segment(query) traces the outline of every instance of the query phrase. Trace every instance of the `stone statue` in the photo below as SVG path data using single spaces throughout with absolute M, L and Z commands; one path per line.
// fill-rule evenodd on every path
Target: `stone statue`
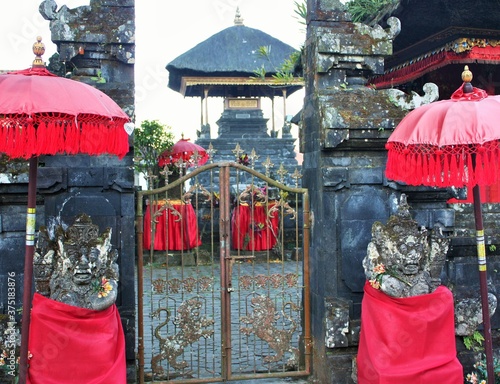
M 56 301 L 79 307 L 96 310 L 103 310 L 114 304 L 117 296 L 118 267 L 116 263 L 117 251 L 111 246 L 111 229 L 107 229 L 100 235 L 98 225 L 93 224 L 91 218 L 85 214 L 77 216 L 74 223 L 65 230 L 62 226 L 58 226 L 51 232 L 44 227 L 40 229 L 34 260 L 35 289 L 39 293 Z
M 379 222 L 375 222 L 372 227 L 372 241 L 368 244 L 366 258 L 362 261 L 366 277 L 374 288 L 379 289 L 392 297 L 409 297 L 433 292 L 441 283 L 440 275 L 449 246 L 449 241 L 436 229 L 429 233 L 425 227 L 419 228 L 417 222 L 411 218 L 406 196 L 402 194 L 398 209 L 398 212 L 390 217 L 386 226 Z
M 433 292 L 441 283 L 440 276 L 449 246 L 449 241 L 436 229 L 430 233 L 424 228 L 419 228 L 417 222 L 411 218 L 406 197 L 403 193 L 400 200 L 397 213 L 390 217 L 386 226 L 379 222 L 375 222 L 372 227 L 372 241 L 368 244 L 366 258 L 362 261 L 366 277 L 372 286 L 393 297 L 409 297 Z M 482 313 L 479 293 L 458 291 L 453 287 L 449 287 L 454 295 L 455 334 L 461 336 L 471 335 L 482 322 Z M 497 298 L 491 284 L 488 295 L 490 317 L 495 313 L 497 305 Z
M 407 94 L 400 90 L 393 88 L 381 91 L 388 94 L 392 102 L 396 105 L 400 107 L 405 110 L 411 110 L 423 105 L 439 100 L 439 89 L 437 85 L 433 83 L 426 83 L 422 88 L 425 95 L 421 96 L 416 92 L 412 91 L 410 95 Z

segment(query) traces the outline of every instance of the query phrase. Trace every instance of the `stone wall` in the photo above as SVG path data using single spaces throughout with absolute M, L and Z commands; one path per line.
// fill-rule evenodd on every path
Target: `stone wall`
M 314 379 L 320 383 L 353 383 L 352 368 L 357 349 L 360 324 L 360 307 L 365 279 L 362 264 L 371 235 L 372 224 L 376 221 L 386 222 L 396 208 L 396 203 L 401 193 L 406 193 L 414 217 L 420 224 L 431 228 L 437 224 L 447 233 L 451 233 L 454 225 L 454 212 L 445 205 L 450 196 L 449 192 L 420 187 L 406 187 L 385 179 L 386 150 L 385 144 L 390 134 L 407 112 L 397 104 L 389 92 L 364 86 L 367 77 L 381 73 L 385 57 L 392 54 L 392 41 L 399 31 L 399 20 L 391 19 L 388 30 L 352 23 L 344 5 L 338 0 L 308 1 L 308 24 L 304 66 L 305 70 L 306 93 L 300 134 L 301 150 L 304 154 L 303 173 L 303 185 L 310 190 L 313 222 L 310 253 L 311 287 Z
M 112 228 L 112 244 L 119 252 L 120 281 L 117 302 L 125 332 L 130 382 L 135 381 L 135 283 L 134 276 L 135 254 L 135 194 L 133 168 L 133 150 L 121 161 L 113 156 L 41 156 L 38 170 L 37 229 L 42 225 L 50 226 L 56 219 L 70 225 L 78 214 L 87 213 L 102 231 L 108 227 Z M 44 1 L 40 6 L 41 13 L 50 23 L 52 41 L 57 45 L 59 63 L 52 63 L 56 67 L 63 67 L 64 73 L 70 72 L 72 79 L 90 84 L 112 97 L 130 117 L 134 118 L 134 70 L 135 34 L 134 1 L 91 0 L 90 5 L 71 9 L 63 5 L 58 11 L 54 1 Z M 14 272 L 16 276 L 16 291 L 17 307 L 21 306 L 22 296 L 27 195 L 27 162 L 10 161 L 0 156 L 0 263 L 0 270 L 4 272 L 0 276 L 0 313 L 6 313 L 7 291 L 6 272 Z M 104 19 L 107 27 L 102 28 Z

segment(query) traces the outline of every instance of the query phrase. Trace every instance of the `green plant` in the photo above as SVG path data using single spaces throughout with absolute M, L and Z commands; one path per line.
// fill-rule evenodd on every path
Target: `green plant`
M 296 15 L 295 19 L 296 18 L 299 22 L 301 24 L 305 26 L 306 26 L 307 10 L 307 1 L 302 1 L 300 4 L 298 1 L 294 1 L 295 8 L 294 12 Z
M 300 52 L 294 52 L 279 66 L 272 62 L 271 57 L 271 46 L 262 46 L 258 48 L 257 55 L 258 53 L 259 57 L 263 57 L 267 59 L 270 64 L 274 67 L 275 72 L 271 77 L 278 83 L 284 84 L 292 82 L 296 78 L 294 74 L 294 70 L 296 66 L 300 60 Z M 257 78 L 264 79 L 267 74 L 263 65 L 262 67 L 253 71 Z
M 484 349 L 482 343 L 483 345 L 484 338 L 482 334 L 478 331 L 477 330 L 472 334 L 464 337 L 463 340 L 465 347 L 469 350 L 479 351 Z
M 170 148 L 173 144 L 174 135 L 171 131 L 171 127 L 165 125 L 155 120 L 146 120 L 141 123 L 140 127 L 136 128 L 134 132 L 134 168 L 136 172 L 146 174 L 147 188 L 150 189 L 154 188 L 158 185 L 160 172 L 160 168 L 158 165 L 158 158 L 161 153 Z
M 347 3 L 347 8 L 352 17 L 354 22 L 358 22 L 365 23 L 369 24 L 368 20 L 374 20 L 376 21 L 379 17 L 379 15 L 384 15 L 388 9 L 390 9 L 399 2 L 395 0 L 352 0 Z
M 91 77 L 91 80 L 96 81 L 94 82 L 99 83 L 101 84 L 106 83 L 106 79 L 102 76 L 102 71 L 100 70 L 97 71 L 97 76 Z
M 492 244 L 490 246 L 489 244 L 489 249 L 491 252 L 495 252 L 497 248 L 496 245 Z
M 274 73 L 272 76 L 276 83 L 281 84 L 286 84 L 291 82 L 295 79 L 301 80 L 303 79 L 295 74 L 296 69 L 301 67 L 301 52 L 303 48 L 299 51 L 294 52 L 279 65 L 271 61 L 271 46 L 260 46 L 257 51 L 257 55 L 262 58 L 266 58 L 274 69 Z M 304 26 L 306 25 L 307 9 L 307 2 L 304 0 L 302 2 L 294 1 L 295 7 L 294 13 L 296 14 L 295 18 L 298 19 L 299 23 Z M 253 71 L 256 76 L 252 78 L 263 79 L 266 77 L 266 71 L 263 64 L 263 66 Z M 297 72 L 301 72 L 300 68 Z
M 480 360 L 476 362 L 473 366 L 474 367 L 474 371 L 466 375 L 465 379 L 465 383 L 480 384 L 486 384 L 487 380 L 487 374 L 486 359 L 484 355 L 481 355 Z M 500 363 L 497 358 L 493 358 L 493 362 L 495 379 L 495 384 L 500 384 Z

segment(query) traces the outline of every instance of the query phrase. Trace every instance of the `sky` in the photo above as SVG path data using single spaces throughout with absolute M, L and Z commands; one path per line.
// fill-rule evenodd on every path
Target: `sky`
M 180 94 L 168 88 L 168 72 L 165 68 L 168 63 L 206 39 L 224 29 L 233 26 L 235 14 L 238 6 L 245 26 L 258 29 L 298 49 L 305 43 L 305 28 L 296 17 L 294 0 L 135 0 L 136 20 L 136 51 L 135 78 L 136 126 L 145 120 L 157 120 L 166 125 L 171 127 L 177 140 L 182 136 L 196 140 L 196 132 L 200 127 L 200 98 L 185 98 Z M 37 10 L 42 0 L 23 0 L 21 1 L 9 1 L 0 17 L 0 69 L 15 70 L 28 68 L 33 60 L 32 45 L 39 34 L 46 46 L 45 61 L 56 51 L 56 46 L 50 40 L 49 21 L 44 20 Z M 217 122 L 221 115 L 223 102 L 222 98 L 209 98 L 209 121 L 213 138 L 217 136 Z M 303 89 L 288 97 L 286 109 L 288 114 L 294 115 L 300 110 L 304 95 Z M 278 98 L 275 102 L 275 118 L 276 130 L 283 125 L 282 101 Z M 63 5 L 73 8 L 83 5 L 89 5 L 90 0 L 56 0 L 59 9 Z M 271 118 L 271 102 L 267 99 L 261 99 L 265 118 Z M 292 133 L 297 138 L 297 128 L 293 126 Z M 267 127 L 271 129 L 271 121 Z

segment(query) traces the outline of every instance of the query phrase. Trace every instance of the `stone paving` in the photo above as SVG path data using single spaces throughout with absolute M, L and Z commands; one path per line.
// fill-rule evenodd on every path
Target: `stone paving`
M 159 262 L 144 268 L 144 304 L 145 370 L 147 379 L 152 377 L 151 357 L 160 355 L 160 345 L 158 335 L 165 341 L 177 343 L 181 350 L 173 364 L 178 364 L 177 370 L 168 365 L 165 354 L 157 366 L 164 369 L 164 375 L 154 375 L 155 380 L 180 380 L 179 374 L 186 378 L 214 379 L 221 376 L 221 344 L 221 302 L 220 265 L 214 264 L 182 267 L 176 266 L 167 268 Z M 264 373 L 283 372 L 291 369 L 287 363 L 295 354 L 289 349 L 277 362 L 264 362 L 266 356 L 276 356 L 276 351 L 270 348 L 268 343 L 259 338 L 252 332 L 247 336 L 241 329 L 252 329 L 252 325 L 241 321 L 259 310 L 253 304 L 252 298 L 262 295 L 273 298 L 275 317 L 264 326 L 274 329 L 282 337 L 291 334 L 290 346 L 299 350 L 299 338 L 302 332 L 299 306 L 301 305 L 302 277 L 302 263 L 294 261 L 257 263 L 244 259 L 233 263 L 232 283 L 235 290 L 231 293 L 231 336 L 232 340 L 231 367 L 233 376 L 239 375 L 251 378 L 253 373 Z M 280 383 L 306 383 L 306 380 L 290 379 L 267 379 L 240 381 L 247 384 Z M 182 319 L 179 314 L 182 310 L 182 304 L 194 299 L 198 305 L 196 310 L 186 313 L 192 319 Z M 182 344 L 188 333 L 198 334 L 190 343 Z M 297 283 L 292 287 L 288 283 L 295 278 Z M 207 337 L 199 336 L 204 330 Z M 155 312 L 159 316 L 152 316 Z

